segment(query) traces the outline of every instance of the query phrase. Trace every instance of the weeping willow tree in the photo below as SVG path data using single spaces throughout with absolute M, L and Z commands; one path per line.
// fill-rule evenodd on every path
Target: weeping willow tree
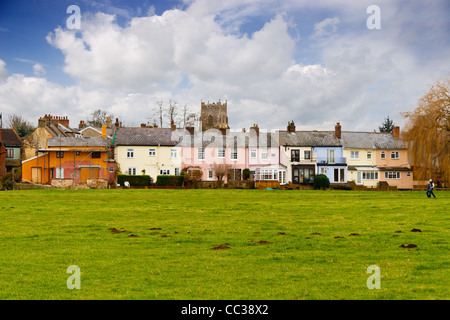
M 450 181 L 450 110 L 449 79 L 436 82 L 432 85 L 430 89 L 423 97 L 419 99 L 417 108 L 413 112 L 402 113 L 407 120 L 406 128 L 402 133 L 402 137 L 408 147 L 411 163 L 414 167 L 414 173 L 415 179 L 422 180 L 427 180 L 431 178 L 443 181 L 447 187 Z

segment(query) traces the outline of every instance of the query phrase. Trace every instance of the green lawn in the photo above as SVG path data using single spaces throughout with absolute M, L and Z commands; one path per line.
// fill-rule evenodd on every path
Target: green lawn
M 450 234 L 450 192 L 436 192 L 438 199 L 428 199 L 424 192 L 391 192 L 236 190 L 154 190 L 37 190 L 0 192 L 0 299 L 250 299 L 254 300 L 265 299 L 448 299 L 450 272 L 449 238 Z M 70 274 L 65 272 L 70 265 L 78 265 L 81 271 L 81 289 L 68 290 L 66 281 Z M 381 289 L 368 290 L 367 280 L 371 274 L 365 272 L 370 265 L 379 266 L 381 276 Z M 211 249 L 220 245 L 230 247 L 222 250 Z M 416 248 L 403 248 L 402 245 L 416 244 Z M 112 233 L 111 227 L 124 232 Z M 418 228 L 422 232 L 410 232 Z

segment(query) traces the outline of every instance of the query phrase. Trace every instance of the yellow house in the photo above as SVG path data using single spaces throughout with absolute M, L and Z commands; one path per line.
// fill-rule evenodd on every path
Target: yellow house
M 120 128 L 116 131 L 115 144 L 115 158 L 118 164 L 121 173 L 131 175 L 149 175 L 155 183 L 158 175 L 177 175 L 181 173 L 181 147 L 177 146 L 177 141 L 173 140 L 176 135 L 173 135 L 174 130 L 169 128 L 153 128 L 142 127 L 138 128 Z
M 362 185 L 368 187 L 376 187 L 380 178 L 379 171 L 376 160 L 376 151 L 374 141 L 378 135 L 377 133 L 363 132 L 347 132 L 343 131 L 341 135 L 341 139 L 343 146 L 343 155 L 347 160 L 348 169 L 347 176 L 347 181 L 353 181 L 358 185 Z

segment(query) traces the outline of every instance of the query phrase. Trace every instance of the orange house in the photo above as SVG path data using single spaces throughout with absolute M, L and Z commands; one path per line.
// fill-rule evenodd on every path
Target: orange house
M 57 179 L 69 179 L 78 184 L 85 183 L 90 179 L 102 179 L 112 182 L 116 165 L 114 161 L 110 159 L 111 151 L 110 153 L 108 139 L 104 138 L 57 137 L 59 138 L 48 138 L 48 148 L 38 150 L 39 155 L 22 162 L 22 180 L 40 184 L 51 184 L 52 180 Z
M 414 185 L 413 176 L 413 170 L 409 162 L 408 150 L 400 138 L 399 135 L 400 128 L 397 126 L 393 128 L 393 133 L 379 134 L 376 142 L 375 140 L 376 148 L 376 165 L 380 171 L 379 178 L 380 181 L 386 181 L 391 186 L 397 186 L 398 189 L 413 189 Z

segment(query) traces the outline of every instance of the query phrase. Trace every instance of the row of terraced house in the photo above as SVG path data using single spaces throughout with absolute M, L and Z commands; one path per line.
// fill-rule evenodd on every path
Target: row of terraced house
M 76 129 L 70 127 L 68 118 L 46 115 L 39 119 L 38 129 L 23 140 L 22 180 L 40 184 L 57 184 L 62 181 L 77 184 L 100 180 L 114 184 L 117 171 L 129 175 L 149 175 L 155 183 L 158 175 L 175 175 L 194 170 L 202 171 L 202 181 L 217 181 L 217 165 L 225 165 L 229 173 L 223 177 L 226 184 L 230 179 L 241 180 L 245 169 L 249 169 L 253 180 L 264 185 L 312 185 L 317 174 L 326 174 L 332 184 L 345 184 L 352 181 L 356 186 L 376 187 L 381 181 L 401 189 L 412 189 L 418 182 L 414 180 L 413 169 L 409 163 L 407 148 L 401 140 L 399 127 L 394 127 L 393 133 L 361 132 L 343 131 L 339 122 L 331 131 L 311 131 L 297 130 L 293 120 L 289 122 L 285 130 L 261 130 L 255 123 L 250 129 L 233 130 L 229 128 L 226 112 L 226 103 L 202 104 L 200 120 L 195 127 L 177 128 L 173 125 L 169 128 L 160 128 L 155 125 L 143 124 L 139 127 L 122 127 L 118 120 L 114 123 L 108 118 L 106 125 L 100 128 L 87 126 L 82 120 Z

